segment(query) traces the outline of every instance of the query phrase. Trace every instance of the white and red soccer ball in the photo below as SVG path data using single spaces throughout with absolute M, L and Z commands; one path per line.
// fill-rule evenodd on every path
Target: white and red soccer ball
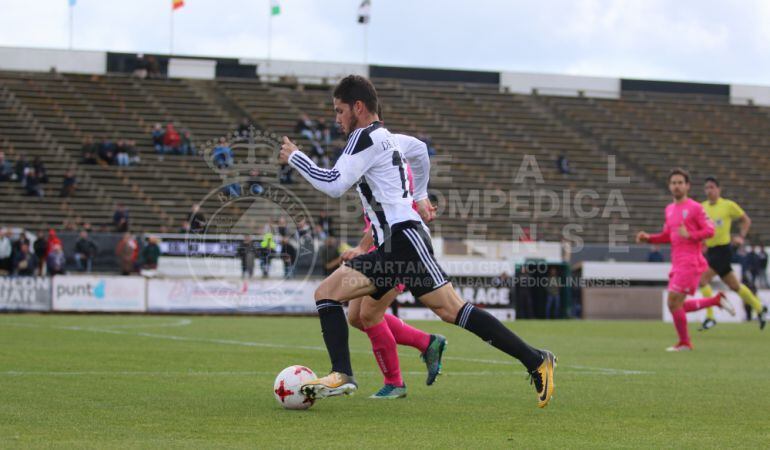
M 317 378 L 314 372 L 305 366 L 297 365 L 293 365 L 282 370 L 275 379 L 274 386 L 274 395 L 279 404 L 285 409 L 302 410 L 310 408 L 314 403 L 314 399 L 307 398 L 299 391 L 302 385 Z

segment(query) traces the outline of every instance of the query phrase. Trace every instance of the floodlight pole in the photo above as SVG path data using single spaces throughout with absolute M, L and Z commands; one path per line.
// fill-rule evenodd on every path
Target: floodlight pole
M 73 38 L 74 16 L 74 4 L 70 1 L 69 8 L 69 44 L 68 46 L 69 50 L 73 50 Z

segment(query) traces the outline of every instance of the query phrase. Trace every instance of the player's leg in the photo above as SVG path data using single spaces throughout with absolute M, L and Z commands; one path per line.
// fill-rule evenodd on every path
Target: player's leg
M 716 273 L 710 266 L 702 275 L 700 283 L 700 292 L 705 297 L 712 297 L 714 293 L 712 288 L 710 282 L 716 274 Z M 714 327 L 717 324 L 712 307 L 706 308 L 706 318 L 698 330 L 700 331 L 704 331 Z
M 441 369 L 441 360 L 446 344 L 446 338 L 440 335 L 427 333 L 407 324 L 400 319 L 385 312 L 403 290 L 403 286 L 397 286 L 379 300 L 368 297 L 363 300 L 361 310 L 361 320 L 365 327 L 375 328 L 386 326 L 397 344 L 412 346 L 420 351 L 421 357 L 426 364 L 427 372 L 426 385 L 432 385 Z M 398 365 L 398 356 L 394 358 L 383 358 L 385 362 L 392 361 L 394 365 Z
M 375 292 L 374 284 L 366 275 L 347 266 L 341 266 L 321 283 L 315 292 L 315 299 L 324 341 L 332 364 L 331 374 L 310 382 L 300 387 L 303 393 L 312 398 L 320 398 L 351 393 L 355 391 L 357 386 L 353 378 L 348 341 L 348 325 L 342 306 L 343 302 L 369 295 Z
M 692 346 L 687 327 L 687 320 L 685 310 L 683 306 L 687 294 L 671 290 L 671 283 L 669 283 L 669 288 L 667 301 L 669 310 L 672 315 L 674 325 L 679 338 L 678 343 L 674 346 L 668 348 L 665 350 L 676 352 L 676 351 L 691 350 Z
M 734 272 L 731 271 L 723 276 L 722 279 L 728 287 L 739 295 L 745 304 L 750 305 L 758 317 L 760 329 L 764 329 L 766 324 L 767 307 L 763 307 L 760 301 L 746 285 L 739 282 Z
M 402 398 L 406 396 L 406 387 L 402 379 L 397 349 L 397 342 L 383 316 L 390 302 L 398 293 L 392 289 L 379 300 L 368 297 L 364 297 L 361 301 L 361 306 L 359 310 L 359 321 L 370 340 L 375 358 L 384 378 L 384 384 L 382 388 L 369 398 L 386 399 Z

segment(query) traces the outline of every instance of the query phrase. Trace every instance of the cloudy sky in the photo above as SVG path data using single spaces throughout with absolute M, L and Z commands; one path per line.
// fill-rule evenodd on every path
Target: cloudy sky
M 770 0 L 508 0 L 439 1 L 435 0 L 373 0 L 368 37 L 368 61 L 374 64 L 538 72 L 770 85 Z M 356 23 L 358 0 L 280 0 L 282 13 L 272 20 L 272 56 L 277 59 L 355 62 L 364 61 L 364 27 Z M 185 0 L 186 5 L 175 13 L 174 51 L 179 54 L 248 57 L 266 57 L 270 0 Z M 171 0 L 76 0 L 74 43 L 76 49 L 155 52 L 169 52 Z M 68 0 L 0 0 L 0 46 L 66 47 L 68 42 Z

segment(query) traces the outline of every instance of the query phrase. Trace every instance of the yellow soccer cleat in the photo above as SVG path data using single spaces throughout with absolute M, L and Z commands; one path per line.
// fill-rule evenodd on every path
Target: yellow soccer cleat
M 546 350 L 542 351 L 544 359 L 540 366 L 534 370 L 529 372 L 531 384 L 535 385 L 538 398 L 538 407 L 543 408 L 547 406 L 554 392 L 554 370 L 557 364 L 557 358 L 552 352 Z
M 339 372 L 332 372 L 328 375 L 309 382 L 301 386 L 300 390 L 302 394 L 311 399 L 320 399 L 333 396 L 346 395 L 354 394 L 357 389 L 357 384 L 352 376 Z

